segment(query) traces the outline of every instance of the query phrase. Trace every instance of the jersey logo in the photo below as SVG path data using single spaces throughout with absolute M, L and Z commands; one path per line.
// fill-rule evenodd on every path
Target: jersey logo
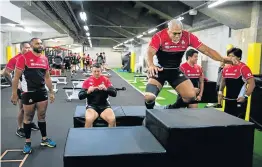
M 35 60 L 31 59 L 30 58 L 30 62 L 33 62 Z
M 199 72 L 199 70 L 196 71 Z
M 29 103 L 32 103 L 34 101 L 31 99 L 29 99 Z
M 184 39 L 183 41 L 182 39 L 182 45 L 186 44 L 185 43 Z
M 190 72 L 190 70 L 187 70 L 187 72 Z
M 163 43 L 166 45 L 168 45 L 168 42 Z

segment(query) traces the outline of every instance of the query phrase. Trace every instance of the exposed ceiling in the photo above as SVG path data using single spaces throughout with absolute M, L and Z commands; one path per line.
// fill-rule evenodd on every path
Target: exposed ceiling
M 215 8 L 207 8 L 208 1 L 134 1 L 32 1 L 30 3 L 19 1 L 11 1 L 11 3 L 27 10 L 34 15 L 62 34 L 67 34 L 73 38 L 76 43 L 89 45 L 86 34 L 86 30 L 83 29 L 84 25 L 89 26 L 89 30 L 93 46 L 100 47 L 111 47 L 135 37 L 140 34 L 147 31 L 155 26 L 159 25 L 158 30 L 162 29 L 167 26 L 165 23 L 169 20 L 182 14 L 184 18 L 183 22 L 187 30 L 192 31 L 197 31 L 221 25 L 223 24 L 228 26 L 233 29 L 238 29 L 250 27 L 251 13 L 251 2 L 227 2 L 220 6 Z M 87 15 L 87 21 L 83 22 L 80 18 L 79 12 L 85 11 Z M 135 38 L 132 42 L 135 46 L 145 42 L 141 39 Z M 188 15 L 189 10 L 196 7 L 198 11 L 197 15 Z M 239 13 L 241 10 L 241 16 Z

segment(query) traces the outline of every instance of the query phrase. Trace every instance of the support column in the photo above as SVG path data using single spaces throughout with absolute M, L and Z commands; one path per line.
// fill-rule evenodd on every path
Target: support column
M 262 65 L 261 62 L 262 56 L 261 47 L 262 47 L 261 43 L 250 43 L 248 47 L 248 53 L 247 66 L 251 69 L 252 73 L 256 75 L 256 74 L 260 74 L 261 66 Z M 247 107 L 245 119 L 247 121 L 249 121 L 250 117 L 250 108 L 252 95 L 249 99 L 248 97 L 248 102 Z
M 130 64 L 131 72 L 134 73 L 135 71 L 136 57 L 136 55 L 134 51 L 131 52 L 131 57 Z

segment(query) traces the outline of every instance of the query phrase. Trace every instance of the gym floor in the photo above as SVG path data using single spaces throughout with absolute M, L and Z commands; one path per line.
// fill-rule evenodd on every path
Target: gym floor
M 67 135 L 69 128 L 73 128 L 73 116 L 75 109 L 77 105 L 85 105 L 85 100 L 82 101 L 78 100 L 72 100 L 72 102 L 66 102 L 66 96 L 62 88 L 65 87 L 71 86 L 71 82 L 67 85 L 58 85 L 59 90 L 56 95 L 56 99 L 55 103 L 49 105 L 46 118 L 47 122 L 47 132 L 48 136 L 58 143 L 56 148 L 44 148 L 40 146 L 40 138 L 41 136 L 39 131 L 32 131 L 32 141 L 33 153 L 29 155 L 25 162 L 23 166 L 26 167 L 45 167 L 49 166 L 56 167 L 63 167 L 63 155 L 65 143 Z M 11 94 L 11 88 L 2 89 L 1 100 L 2 105 L 1 112 L 1 127 L 2 125 L 1 134 L 1 155 L 7 150 L 13 150 L 22 149 L 24 144 L 24 139 L 17 136 L 15 134 L 17 126 L 16 120 L 17 112 L 17 108 L 11 104 L 10 100 Z M 111 80 L 115 87 L 126 87 L 127 91 L 119 91 L 117 98 L 110 98 L 111 105 L 119 105 L 123 106 L 128 105 L 135 106 L 144 105 L 143 96 L 131 86 L 123 80 L 113 72 L 110 72 L 112 76 Z M 7 153 L 2 160 L 19 160 L 24 158 L 22 151 L 14 152 L 13 151 Z M 3 167 L 8 167 L 19 166 L 20 162 L 2 162 L 1 165 Z M 75 79 L 84 78 L 79 74 L 73 78 Z M 37 123 L 36 116 L 33 121 Z M 70 77 L 66 80 L 70 81 Z
M 67 85 L 58 85 L 59 90 L 57 94 L 55 103 L 49 104 L 47 116 L 47 130 L 48 136 L 58 143 L 56 148 L 44 148 L 40 146 L 40 131 L 32 131 L 32 139 L 33 153 L 26 158 L 23 166 L 28 167 L 44 167 L 48 166 L 63 167 L 63 155 L 68 129 L 73 127 L 73 115 L 77 105 L 85 105 L 85 101 L 76 100 L 72 100 L 72 102 L 66 102 L 66 96 L 62 88 L 65 87 L 71 86 L 71 82 Z M 1 155 L 7 150 L 13 150 L 22 149 L 24 144 L 24 139 L 16 136 L 15 133 L 17 126 L 16 120 L 17 112 L 17 108 L 11 104 L 10 100 L 11 94 L 11 88 L 2 89 L 1 100 L 2 105 L 1 112 L 1 150 Z M 138 89 L 143 93 L 145 84 L 138 80 L 138 83 L 132 84 L 129 82 L 134 80 L 134 74 L 123 72 L 118 72 L 118 68 L 110 72 L 112 76 L 111 80 L 115 87 L 125 87 L 128 89 L 124 92 L 120 91 L 116 98 L 110 98 L 111 105 L 119 105 L 123 106 L 128 105 L 135 106 L 144 105 L 143 95 L 134 89 Z M 254 149 L 254 163 L 253 167 L 262 167 L 262 132 L 256 131 Z M 156 101 L 161 105 L 164 105 L 172 103 L 176 100 L 176 95 L 169 92 L 169 88 L 165 88 L 159 96 L 165 99 L 163 100 L 160 99 Z M 21 151 L 9 151 L 1 160 L 20 160 L 25 157 Z M 5 167 L 19 166 L 20 162 L 16 162 L 2 162 L 0 166 Z M 73 78 L 75 79 L 84 78 L 79 74 Z M 206 104 L 200 104 L 199 107 L 203 108 Z M 36 117 L 33 121 L 37 123 Z M 67 81 L 71 81 L 69 77 Z
M 253 162 L 253 167 L 262 167 L 262 131 L 260 131 L 256 130 L 255 133 L 254 147 Z M 113 69 L 120 77 L 137 89 L 142 92 L 146 91 L 143 83 L 143 78 L 139 78 L 137 79 L 137 83 L 133 83 L 134 79 L 134 75 L 137 75 L 133 73 L 123 72 L 118 72 L 121 70 L 116 68 L 117 69 Z M 163 88 L 159 95 L 159 97 L 162 97 L 163 99 L 156 100 L 157 103 L 161 105 L 165 105 L 173 103 L 176 99 L 177 96 L 169 91 L 170 90 L 172 90 L 172 88 Z M 206 104 L 207 103 L 202 103 L 197 107 L 201 108 L 205 108 L 204 107 Z

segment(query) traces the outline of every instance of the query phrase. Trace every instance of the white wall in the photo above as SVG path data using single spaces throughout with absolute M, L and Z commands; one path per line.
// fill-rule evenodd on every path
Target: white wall
M 98 53 L 105 52 L 106 58 L 106 62 L 108 65 L 108 67 L 112 68 L 116 67 L 120 67 L 122 66 L 121 53 L 119 52 L 114 52 L 113 53 L 112 48 L 95 47 L 90 48 L 88 47 L 86 52 L 85 53 L 90 55 L 92 58 L 96 58 L 96 53 Z M 82 47 L 80 47 L 72 49 L 73 54 L 74 52 L 78 53 L 82 53 L 83 51 Z

